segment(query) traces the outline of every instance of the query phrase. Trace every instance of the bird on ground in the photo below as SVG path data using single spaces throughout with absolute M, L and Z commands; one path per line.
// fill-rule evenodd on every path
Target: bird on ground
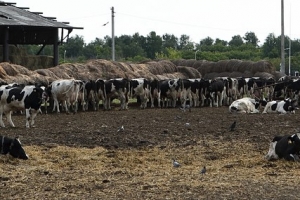
M 124 126 L 123 125 L 116 131 L 119 132 L 124 131 Z
M 206 172 L 206 167 L 204 166 L 202 170 L 200 172 L 203 176 Z
M 101 26 L 106 26 L 109 22 L 106 23 Z
M 230 131 L 234 131 L 234 130 L 236 126 L 236 121 L 234 121 L 232 125 L 230 127 Z
M 173 160 L 173 167 L 177 168 L 180 167 L 180 163 L 178 162 L 174 159 Z

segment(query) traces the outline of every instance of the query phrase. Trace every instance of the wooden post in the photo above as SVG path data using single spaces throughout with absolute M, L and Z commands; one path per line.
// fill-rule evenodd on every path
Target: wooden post
M 3 62 L 8 62 L 9 60 L 9 27 L 5 27 L 4 30 L 4 34 L 3 49 Z
M 53 43 L 53 57 L 54 57 L 53 61 L 53 65 L 56 66 L 59 64 L 59 55 L 58 51 L 59 53 L 58 47 L 59 41 L 58 32 L 58 28 L 54 30 L 53 33 L 53 38 L 54 36 Z

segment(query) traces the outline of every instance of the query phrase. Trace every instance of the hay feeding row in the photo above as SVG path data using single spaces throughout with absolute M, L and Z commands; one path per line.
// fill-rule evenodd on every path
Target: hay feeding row
M 84 64 L 78 63 L 65 63 L 58 66 L 46 69 L 39 69 L 32 71 L 22 66 L 8 63 L 0 63 L 0 80 L 9 83 L 11 82 L 28 83 L 38 82 L 48 84 L 48 83 L 58 79 L 68 79 L 72 78 L 84 80 L 95 80 L 99 78 L 108 79 L 121 77 L 130 79 L 143 77 L 150 79 L 158 79 L 158 80 L 170 78 L 201 78 L 202 76 L 205 78 L 211 79 L 215 77 L 250 77 L 257 76 L 265 78 L 272 77 L 277 78 L 278 74 L 277 75 L 272 64 L 266 61 L 261 61 L 257 62 L 236 60 L 224 60 L 217 62 L 213 62 L 202 60 L 182 60 L 170 61 L 166 60 L 145 62 L 145 63 L 136 64 L 121 62 L 116 62 L 99 59 L 97 60 L 92 60 Z
M 95 80 L 99 78 L 108 79 L 121 77 L 130 79 L 143 77 L 150 79 L 157 79 L 159 80 L 169 78 L 200 78 L 201 75 L 197 69 L 191 67 L 181 66 L 177 66 L 171 62 L 166 60 L 158 61 L 154 61 L 138 64 L 133 64 L 121 62 L 116 62 L 105 60 L 92 60 L 84 64 L 76 63 L 65 63 L 58 66 L 46 69 L 39 69 L 32 71 L 19 65 L 7 63 L 0 63 L 0 79 L 4 82 L 10 83 L 12 82 L 25 83 L 25 84 L 37 82 L 48 84 L 48 83 L 58 79 L 68 79 L 72 78 L 84 80 Z
M 260 61 L 256 62 L 248 61 L 244 61 L 233 59 L 231 60 L 222 60 L 217 62 L 213 62 L 204 60 L 176 60 L 172 62 L 177 66 L 185 66 L 192 67 L 198 70 L 203 77 L 208 78 L 214 78 L 213 75 L 219 76 L 221 73 L 221 76 L 238 77 L 240 76 L 249 77 L 255 76 L 255 74 L 264 77 L 269 77 L 275 75 L 275 68 L 270 62 L 266 61 Z

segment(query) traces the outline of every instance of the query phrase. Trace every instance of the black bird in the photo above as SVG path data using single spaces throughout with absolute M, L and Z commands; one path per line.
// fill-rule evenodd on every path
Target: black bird
M 101 26 L 106 26 L 109 22 L 106 23 Z
M 230 131 L 234 131 L 234 130 L 236 126 L 236 121 L 234 121 L 232 125 L 230 127 Z
M 202 170 L 200 172 L 203 176 L 206 172 L 206 167 L 204 166 Z

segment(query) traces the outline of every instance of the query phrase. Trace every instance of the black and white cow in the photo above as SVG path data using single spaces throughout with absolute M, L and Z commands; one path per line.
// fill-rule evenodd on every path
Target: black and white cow
M 270 160 L 275 160 L 283 158 L 288 161 L 299 161 L 300 141 L 299 137 L 299 133 L 295 134 L 282 136 L 277 136 L 273 138 L 272 142 L 270 143 L 269 150 L 266 156 L 265 155 L 265 159 Z
M 11 127 L 15 127 L 15 126 L 12 120 L 11 115 L 13 111 L 21 111 L 25 110 L 26 116 L 26 127 L 29 128 L 30 126 L 33 127 L 35 122 L 34 120 L 39 112 L 42 101 L 44 97 L 44 92 L 39 86 L 31 85 L 27 85 L 29 86 L 19 87 L 1 86 L 0 89 L 0 126 L 5 127 L 3 120 L 3 114 L 5 114 L 8 121 Z
M 154 108 L 155 102 L 156 99 L 158 102 L 159 92 L 159 81 L 156 79 L 152 79 L 154 80 L 150 80 L 149 87 L 150 85 L 150 94 L 151 108 Z
M 22 146 L 20 141 L 17 137 L 13 139 L 8 137 L 2 136 L 0 136 L 0 153 L 4 155 L 9 154 L 13 157 L 16 158 L 27 160 L 28 159 L 28 155 L 25 152 L 25 151 Z
M 245 97 L 243 96 L 247 94 L 247 92 L 248 86 L 244 77 L 238 77 L 237 79 L 238 83 L 237 86 L 238 84 L 238 89 L 237 98 L 239 99 Z
M 180 94 L 182 90 L 182 79 L 176 78 L 178 79 L 170 79 L 159 81 L 159 82 L 158 103 L 159 107 L 163 107 L 168 106 L 165 102 L 165 100 L 170 100 L 171 103 L 170 104 L 171 107 L 176 107 L 176 103 L 179 96 L 180 98 Z M 161 104 L 162 101 L 162 106 Z
M 223 104 L 223 100 L 226 90 L 225 92 L 226 88 L 224 82 L 222 79 L 213 79 L 215 80 L 211 80 L 210 85 L 208 89 L 208 90 L 210 94 L 211 101 L 210 102 L 210 107 L 214 106 L 219 107 L 221 107 Z
M 105 87 L 105 80 L 103 79 L 97 79 L 95 82 L 95 97 L 94 95 L 96 104 L 96 110 L 99 110 L 100 108 L 100 102 L 102 99 L 102 104 L 104 109 L 104 103 L 106 98 Z
M 103 104 L 105 110 L 110 110 L 111 108 L 110 104 L 113 99 L 117 98 L 120 100 L 120 104 L 121 104 L 120 110 L 124 110 L 127 109 L 128 105 L 128 101 L 129 85 L 129 80 L 124 78 L 116 78 L 114 79 L 107 80 L 103 83 L 105 83 L 105 99 Z
M 287 99 L 280 101 L 271 101 L 267 103 L 264 109 L 263 113 L 275 113 L 286 114 L 288 112 L 294 113 L 295 111 L 295 106 L 296 100 L 294 100 L 287 98 L 289 99 Z
M 181 83 L 182 85 L 181 90 L 179 96 L 180 94 L 180 98 L 181 106 L 184 108 L 186 108 L 186 103 L 188 99 L 190 103 L 189 107 L 190 106 L 194 103 L 192 103 L 191 84 L 191 80 L 187 79 L 181 79 Z
M 200 90 L 201 78 L 197 78 L 199 79 L 188 79 L 190 82 L 191 86 L 191 90 L 190 94 L 191 92 L 190 106 L 193 107 L 199 107 L 200 105 Z
M 234 101 L 229 107 L 229 112 L 232 113 L 258 113 L 260 112 L 258 109 L 261 104 L 264 106 L 266 105 L 266 101 L 264 100 L 256 100 L 252 98 L 248 97 L 245 97 Z
M 144 109 L 145 108 L 147 107 L 147 103 L 150 95 L 149 84 L 150 84 L 148 80 L 144 78 L 136 78 L 130 80 L 130 96 L 131 98 L 138 97 L 141 102 L 141 103 L 140 107 Z
M 89 81 L 85 81 L 83 89 L 84 89 L 84 102 L 85 104 L 83 108 L 85 109 L 83 110 L 89 110 L 89 105 L 92 105 L 94 111 L 98 109 L 98 106 L 96 104 L 96 91 L 97 93 L 96 81 L 92 80 L 87 80 Z

